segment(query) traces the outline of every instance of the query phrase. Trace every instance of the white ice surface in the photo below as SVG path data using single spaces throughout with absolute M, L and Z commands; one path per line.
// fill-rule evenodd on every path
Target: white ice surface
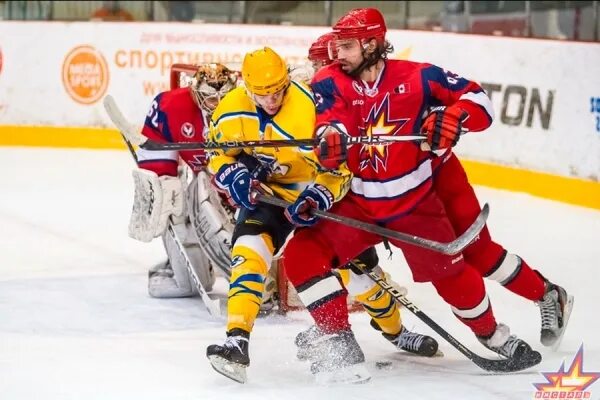
M 352 314 L 351 321 L 374 376 L 368 384 L 321 387 L 315 385 L 306 364 L 295 360 L 294 335 L 309 325 L 310 317 L 305 313 L 294 313 L 285 318 L 277 316 L 258 320 L 251 341 L 251 365 L 246 386 L 237 384 L 213 372 L 205 356 L 206 346 L 224 340 L 224 321 L 211 319 L 198 299 L 159 300 L 148 297 L 146 290 L 148 268 L 165 257 L 159 240 L 146 245 L 129 239 L 126 232 L 132 199 L 131 160 L 126 152 L 104 151 L 0 148 L 0 400 L 45 399 L 128 399 L 262 399 L 531 399 L 534 393 L 533 383 L 545 381 L 539 372 L 556 372 L 564 359 L 568 366 L 582 342 L 585 350 L 584 371 L 600 372 L 598 261 L 600 257 L 600 212 L 523 195 L 477 187 L 479 198 L 491 204 L 489 223 L 494 238 L 575 295 L 575 308 L 561 348 L 555 353 L 539 344 L 539 311 L 533 304 L 515 296 L 492 282 L 487 283 L 497 318 L 544 355 L 540 366 L 511 376 L 483 372 L 435 334 L 446 357 L 427 360 L 396 353 L 390 344 L 368 326 L 366 314 Z M 384 248 L 379 249 L 383 267 L 409 289 L 409 298 L 477 354 L 494 358 L 453 315 L 428 284 L 413 284 L 399 251 L 388 261 Z M 402 315 L 407 327 L 433 333 L 406 310 Z M 374 370 L 375 361 L 394 360 L 390 370 Z M 592 398 L 600 399 L 600 382 L 591 386 Z M 219 287 L 223 291 L 227 284 L 221 280 Z

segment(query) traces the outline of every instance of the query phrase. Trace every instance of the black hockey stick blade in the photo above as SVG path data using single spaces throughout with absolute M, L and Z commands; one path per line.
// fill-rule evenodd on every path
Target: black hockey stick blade
M 390 294 L 395 300 L 407 309 L 466 357 L 483 370 L 491 372 L 502 372 L 509 373 L 524 370 L 540 363 L 541 361 L 541 355 L 534 351 L 522 358 L 495 359 L 487 359 L 476 354 L 466 347 L 443 328 L 422 311 L 404 295 L 377 274 L 371 271 L 366 271 L 361 264 L 352 262 L 356 267 L 365 273 L 384 290 Z
M 314 215 L 332 221 L 369 232 L 389 239 L 393 239 L 448 255 L 453 255 L 459 253 L 472 242 L 483 228 L 489 214 L 489 206 L 485 204 L 481 212 L 473 224 L 458 238 L 450 242 L 444 243 L 400 232 L 362 221 L 346 217 L 325 211 L 313 210 Z M 255 197 L 259 201 L 276 206 L 285 207 L 289 206 L 291 203 L 273 196 L 261 193 L 255 193 Z

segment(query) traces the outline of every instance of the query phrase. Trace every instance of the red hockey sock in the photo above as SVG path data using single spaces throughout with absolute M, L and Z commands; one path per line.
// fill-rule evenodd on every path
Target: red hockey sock
M 496 323 L 491 304 L 487 295 L 482 277 L 476 269 L 467 263 L 464 268 L 460 273 L 453 276 L 432 282 L 432 283 L 440 295 L 452 308 L 453 313 L 478 336 L 487 336 L 493 333 L 496 327 Z
M 319 329 L 325 333 L 333 333 L 350 329 L 350 325 L 348 319 L 348 309 L 346 297 L 345 295 L 339 295 L 334 298 L 327 301 L 315 307 L 310 307 L 309 310 Z
M 525 261 L 521 259 L 521 268 L 512 280 L 503 285 L 509 290 L 521 296 L 533 301 L 538 301 L 543 298 L 545 291 L 545 283 L 543 277 L 529 266 Z
M 338 280 L 331 272 L 332 261 L 335 255 L 319 236 L 309 230 L 299 230 L 286 246 L 284 253 L 284 265 L 287 277 L 296 289 L 300 298 L 311 314 L 317 325 L 323 332 L 330 333 L 351 328 L 348 320 L 347 293 Z

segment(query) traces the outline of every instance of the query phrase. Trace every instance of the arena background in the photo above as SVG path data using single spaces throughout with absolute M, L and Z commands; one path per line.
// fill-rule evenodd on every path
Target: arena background
M 456 148 L 473 183 L 522 192 L 600 210 L 600 79 L 596 68 L 600 63 L 600 44 L 598 40 L 598 2 L 297 2 L 82 2 L 9 1 L 0 3 L 0 31 L 0 145 L 125 149 L 102 107 L 102 98 L 110 93 L 120 102 L 127 117 L 141 124 L 153 95 L 168 88 L 170 66 L 174 63 L 220 62 L 237 65 L 246 51 L 269 45 L 285 56 L 291 65 L 306 63 L 307 49 L 314 39 L 329 29 L 325 25 L 350 8 L 368 4 L 383 8 L 390 29 L 387 36 L 396 49 L 393 57 L 434 63 L 480 82 L 492 98 L 496 114 L 495 124 L 486 132 L 465 136 Z

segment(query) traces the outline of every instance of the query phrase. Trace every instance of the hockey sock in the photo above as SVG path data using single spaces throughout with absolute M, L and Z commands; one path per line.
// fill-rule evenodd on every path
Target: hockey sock
M 496 323 L 491 304 L 487 295 L 482 277 L 476 269 L 467 264 L 461 272 L 453 276 L 432 282 L 432 283 L 442 298 L 450 305 L 455 316 L 471 329 L 478 336 L 486 336 L 492 334 L 496 328 Z
M 262 302 L 262 294 L 264 290 L 264 283 L 268 267 L 271 263 L 272 255 L 274 250 L 272 240 L 269 235 L 264 234 L 260 235 L 245 235 L 237 239 L 232 250 L 232 272 L 228 297 L 228 318 L 227 331 L 237 328 L 251 332 Z
M 518 295 L 533 301 L 538 301 L 543 297 L 545 288 L 545 283 L 543 278 L 537 273 L 522 259 L 517 255 L 504 251 L 498 260 L 485 276 L 487 279 L 495 280 L 512 292 Z

